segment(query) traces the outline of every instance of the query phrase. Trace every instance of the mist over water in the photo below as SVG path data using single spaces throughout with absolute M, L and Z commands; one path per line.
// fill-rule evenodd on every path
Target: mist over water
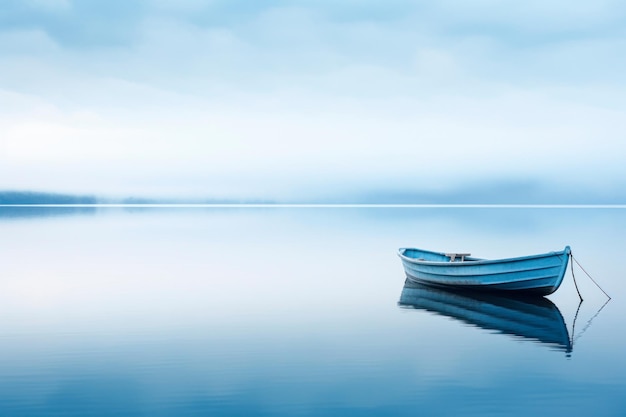
M 414 415 L 417 410 L 429 415 L 527 415 L 531 414 L 570 415 L 576 413 L 610 416 L 623 414 L 626 367 L 622 358 L 626 339 L 620 330 L 624 309 L 623 271 L 612 255 L 624 251 L 625 209 L 496 209 L 492 208 L 300 209 L 95 209 L 84 212 L 39 208 L 16 215 L 16 209 L 0 208 L 0 287 L 0 414 L 39 416 L 64 415 Z M 523 305 L 481 300 L 484 309 L 496 306 L 526 326 L 530 317 L 546 318 L 549 336 L 530 337 L 496 327 L 484 324 L 446 314 L 451 301 L 431 310 L 405 305 L 404 273 L 396 252 L 399 247 L 413 246 L 433 250 L 470 252 L 477 257 L 498 258 L 561 250 L 567 243 L 582 264 L 613 298 L 594 319 L 606 298 L 580 270 L 574 270 L 584 298 L 573 333 L 572 326 L 579 302 L 569 271 L 562 287 L 545 302 Z M 575 342 L 569 355 L 559 338 L 563 331 Z

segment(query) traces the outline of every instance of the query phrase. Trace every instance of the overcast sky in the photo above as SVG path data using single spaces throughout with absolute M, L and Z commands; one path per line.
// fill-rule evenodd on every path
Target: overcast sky
M 625 1 L 466 0 L 421 1 L 317 0 L 136 0 L 114 1 L 64 0 L 1 0 L 0 5 L 0 189 L 144 195 L 292 198 L 338 193 L 343 190 L 399 188 L 432 190 L 491 181 L 547 181 L 551 184 L 617 189 L 626 185 L 626 5 Z

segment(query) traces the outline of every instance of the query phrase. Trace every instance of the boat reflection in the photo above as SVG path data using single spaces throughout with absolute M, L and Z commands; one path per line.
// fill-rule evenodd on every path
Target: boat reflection
M 404 308 L 413 308 L 456 319 L 468 324 L 488 330 L 492 330 L 518 338 L 530 340 L 547 345 L 556 350 L 563 351 L 569 354 L 572 350 L 572 343 L 563 316 L 557 307 L 549 299 L 542 297 L 507 297 L 493 293 L 461 292 L 447 290 L 416 283 L 407 280 L 402 291 L 398 305 Z

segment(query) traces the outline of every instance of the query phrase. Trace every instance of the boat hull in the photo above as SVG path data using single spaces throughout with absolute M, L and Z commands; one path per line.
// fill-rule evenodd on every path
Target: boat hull
M 434 252 L 411 248 L 401 248 L 399 253 L 407 278 L 414 282 L 435 286 L 448 287 L 478 291 L 493 291 L 542 295 L 548 295 L 557 290 L 561 283 L 565 274 L 571 248 L 567 247 L 562 251 L 522 257 L 493 260 L 488 260 L 466 257 L 462 260 L 458 259 L 450 261 L 450 256 L 443 253 Z

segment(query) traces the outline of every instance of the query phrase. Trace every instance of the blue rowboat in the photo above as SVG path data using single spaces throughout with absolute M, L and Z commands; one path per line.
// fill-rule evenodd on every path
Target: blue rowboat
M 557 307 L 549 299 L 542 297 L 506 297 L 494 292 L 488 293 L 483 292 L 451 291 L 440 288 L 413 283 L 407 279 L 398 303 L 400 307 L 409 309 L 424 310 L 434 314 L 452 318 L 473 326 L 511 336 L 515 338 L 528 340 L 549 346 L 553 349 L 563 351 L 569 354 L 573 347 L 563 316 Z
M 568 245 L 563 251 L 528 256 L 495 260 L 488 260 L 471 257 L 469 253 L 443 253 L 411 248 L 399 248 L 399 254 L 408 279 L 415 282 L 430 285 L 472 290 L 547 295 L 556 291 L 560 285 L 565 274 L 570 254 L 570 249 Z

